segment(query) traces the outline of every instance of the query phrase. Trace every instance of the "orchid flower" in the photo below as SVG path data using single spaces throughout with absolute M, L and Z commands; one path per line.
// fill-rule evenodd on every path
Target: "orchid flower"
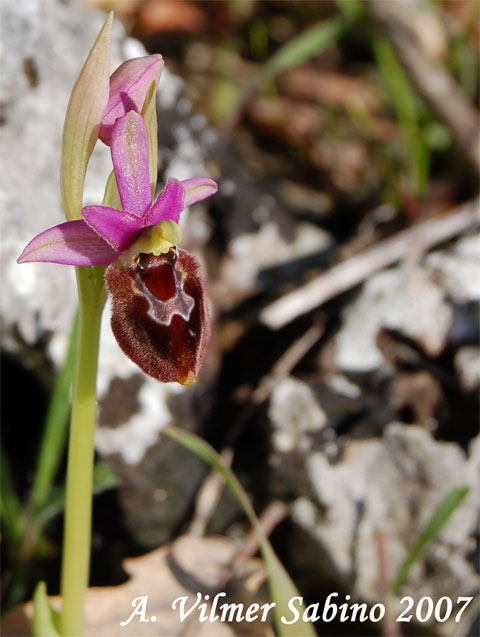
M 142 113 L 149 129 L 151 147 L 151 178 L 156 176 L 156 167 L 157 151 L 156 147 L 157 131 L 155 100 L 156 89 L 163 66 L 162 56 L 157 54 L 129 60 L 124 63 L 108 78 L 108 67 L 111 33 L 106 27 L 111 26 L 109 18 L 95 44 L 73 89 L 65 118 L 62 145 L 61 182 L 62 198 L 67 220 L 79 219 L 81 214 L 83 186 L 88 162 L 99 137 L 105 144 L 110 145 L 111 131 L 116 120 L 132 110 Z
M 215 193 L 218 185 L 210 179 L 201 177 L 181 181 L 171 178 L 156 201 L 152 202 L 149 172 L 149 136 L 144 120 L 134 109 L 117 119 L 111 128 L 109 141 L 116 182 L 122 210 L 102 205 L 89 205 L 82 209 L 82 219 L 62 223 L 39 234 L 28 244 L 18 259 L 19 263 L 38 261 L 80 266 L 109 265 L 104 278 L 113 300 L 112 329 L 123 351 L 148 374 L 164 382 L 176 381 L 186 385 L 195 381 L 209 335 L 208 312 L 199 265 L 192 256 L 176 247 L 182 237 L 178 222 L 183 209 Z
M 154 201 L 158 165 L 156 91 L 163 64 L 161 55 L 153 55 L 126 61 L 109 77 L 113 16 L 110 11 L 89 53 L 72 90 L 63 127 L 60 175 L 62 202 L 67 221 L 40 233 L 24 249 L 17 262 L 45 261 L 75 266 L 78 292 L 78 330 L 69 440 L 61 583 L 62 611 L 54 622 L 44 583 L 39 583 L 35 592 L 33 625 L 37 634 L 83 635 L 84 631 L 84 598 L 89 575 L 94 448 L 97 395 L 96 389 L 101 319 L 108 289 L 112 299 L 112 328 L 121 348 L 146 373 L 163 382 L 177 382 L 186 385 L 195 381 L 210 334 L 208 308 L 200 266 L 192 256 L 177 247 L 182 237 L 178 222 L 183 209 L 215 193 L 218 187 L 211 179 L 201 177 L 180 181 L 170 177 L 161 195 Z M 88 163 L 99 137 L 109 147 L 114 168 L 107 181 L 103 204 L 83 206 L 83 190 Z

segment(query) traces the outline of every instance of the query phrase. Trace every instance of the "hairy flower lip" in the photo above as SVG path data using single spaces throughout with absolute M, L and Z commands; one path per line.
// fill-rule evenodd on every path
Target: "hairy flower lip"
M 189 385 L 195 382 L 210 338 L 210 322 L 203 277 L 199 263 L 191 254 L 178 248 L 159 257 L 141 254 L 136 262 L 122 268 L 112 267 L 107 269 L 105 280 L 113 302 L 111 324 L 113 332 L 123 352 L 147 374 L 162 382 L 177 382 L 183 385 Z

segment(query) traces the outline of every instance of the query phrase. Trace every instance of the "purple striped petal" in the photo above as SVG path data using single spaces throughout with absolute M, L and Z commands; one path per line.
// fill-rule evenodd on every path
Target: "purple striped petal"
M 184 207 L 186 208 L 216 193 L 218 189 L 216 182 L 211 179 L 204 177 L 198 177 L 182 181 L 181 183 L 184 188 L 185 192 Z
M 139 218 L 129 213 L 106 206 L 92 206 L 83 207 L 82 214 L 87 224 L 109 244 L 114 249 L 121 252 L 128 248 L 141 228 L 143 223 Z
M 149 142 L 147 129 L 142 117 L 133 110 L 115 121 L 111 137 L 111 153 L 116 179 L 119 194 L 123 209 L 142 219 L 150 208 L 152 200 L 149 173 Z
M 76 220 L 60 224 L 45 231 L 36 236 L 26 247 L 18 259 L 17 263 L 36 262 L 50 262 L 71 265 L 85 266 L 108 265 L 112 263 L 119 257 L 119 253 L 111 248 L 103 239 L 82 220 Z
M 108 103 L 103 116 L 99 137 L 105 144 L 109 145 L 113 126 L 116 120 L 124 115 L 130 110 L 141 111 L 145 100 L 146 94 L 152 82 L 158 82 L 164 64 L 161 56 L 157 54 L 125 61 L 110 77 L 110 89 Z
M 144 222 L 145 226 L 151 226 L 161 221 L 168 219 L 178 223 L 180 215 L 184 207 L 184 189 L 181 182 L 174 178 L 169 178 L 166 186 L 146 216 Z

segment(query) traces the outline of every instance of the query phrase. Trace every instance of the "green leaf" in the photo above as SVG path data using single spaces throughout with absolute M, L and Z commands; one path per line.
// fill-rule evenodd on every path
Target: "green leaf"
M 306 61 L 319 54 L 331 44 L 336 41 L 349 24 L 349 21 L 342 16 L 336 16 L 336 17 L 328 19 L 314 25 L 285 44 L 266 62 L 261 72 L 263 74 L 272 75 L 276 75 Z
M 65 485 L 56 489 L 51 492 L 42 509 L 38 514 L 39 525 L 43 526 L 64 510 L 65 504 Z M 93 494 L 97 495 L 105 491 L 119 486 L 120 480 L 110 469 L 106 463 L 102 462 L 97 462 L 93 471 Z
M 266 23 L 264 19 L 256 20 L 250 23 L 248 32 L 249 42 L 249 46 L 252 56 L 256 60 L 264 60 L 268 55 L 269 44 L 268 43 L 268 31 Z
M 365 12 L 365 8 L 364 4 L 362 0 L 335 0 L 335 3 L 342 12 L 345 15 L 353 21 L 358 19 L 362 17 Z
M 72 91 L 66 114 L 63 132 L 61 166 L 61 189 L 63 206 L 67 220 L 81 219 L 83 189 L 87 165 L 96 143 L 101 122 L 109 98 L 109 63 L 113 17 L 113 11 L 108 16 L 89 54 Z
M 0 517 L 2 524 L 5 539 L 11 547 L 16 547 L 22 539 L 24 533 L 24 529 L 22 508 L 15 489 L 8 460 L 3 445 L 0 448 Z
M 458 508 L 470 491 L 470 487 L 456 487 L 449 491 L 445 497 L 436 508 L 432 516 L 417 541 L 413 546 L 402 564 L 398 570 L 391 586 L 392 592 L 397 593 L 399 589 L 404 583 L 411 568 L 423 558 L 429 546 L 436 538 L 453 513 Z
M 93 480 L 93 492 L 95 496 L 107 490 L 118 487 L 121 483 L 120 478 L 115 474 L 111 470 L 107 463 L 100 461 L 94 465 Z
M 310 59 L 319 54 L 339 38 L 342 33 L 351 25 L 351 18 L 346 15 L 341 15 L 323 21 L 314 25 L 297 36 L 288 41 L 274 53 L 264 65 L 256 72 L 237 98 L 235 94 L 238 89 L 229 79 L 225 79 L 217 86 L 215 104 L 216 116 L 223 119 L 226 113 L 230 113 L 223 131 L 231 131 L 236 125 L 246 103 L 264 82 L 289 69 Z M 226 95 L 231 102 L 231 106 L 227 109 L 224 105 Z
M 148 131 L 149 139 L 149 172 L 153 198 L 155 192 L 157 180 L 158 166 L 158 132 L 156 106 L 156 96 L 157 82 L 152 82 L 146 95 L 144 105 L 141 113 L 143 117 Z
M 384 81 L 389 93 L 395 109 L 404 143 L 407 162 L 409 167 L 411 188 L 415 196 L 419 196 L 424 193 L 428 183 L 430 156 L 429 150 L 424 142 L 421 128 L 419 124 L 416 102 L 417 98 L 403 69 L 397 59 L 393 50 L 390 45 L 385 39 L 377 38 L 373 44 L 373 49 Z
M 71 405 L 71 390 L 75 366 L 78 328 L 78 314 L 74 320 L 71 332 L 69 344 L 64 364 L 57 376 L 49 405 L 42 438 L 35 476 L 29 503 L 30 510 L 34 513 L 42 508 L 49 494 L 65 449 L 68 432 L 68 427 Z
M 447 128 L 435 120 L 431 120 L 424 125 L 423 134 L 425 142 L 429 149 L 439 151 L 445 151 L 451 144 L 451 134 Z
M 280 620 L 283 615 L 290 617 L 292 612 L 288 610 L 288 601 L 294 597 L 301 597 L 298 590 L 278 558 L 263 530 L 246 493 L 237 478 L 228 468 L 224 466 L 219 456 L 213 448 L 198 436 L 173 427 L 166 427 L 163 432 L 190 450 L 221 474 L 227 485 L 238 500 L 259 538 L 262 555 L 266 565 L 272 601 L 276 603 L 274 610 L 274 615 L 277 632 L 280 637 L 314 637 L 316 634 L 311 624 L 300 619 L 293 624 L 285 624 Z M 305 606 L 299 607 L 301 612 L 305 611 Z
M 40 581 L 35 588 L 33 599 L 33 616 L 31 624 L 32 633 L 36 637 L 61 637 L 60 633 L 57 626 L 59 614 L 53 610 L 48 599 L 47 590 L 45 582 Z

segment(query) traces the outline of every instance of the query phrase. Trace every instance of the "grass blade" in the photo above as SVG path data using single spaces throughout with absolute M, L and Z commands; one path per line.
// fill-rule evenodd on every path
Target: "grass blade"
M 419 124 L 416 103 L 416 96 L 404 71 L 397 59 L 393 50 L 388 42 L 380 37 L 374 41 L 373 48 L 380 70 L 396 111 L 405 147 L 406 158 L 410 168 L 410 183 L 414 195 L 419 196 L 425 192 L 428 182 L 430 155 L 427 147 L 423 139 L 422 131 Z
M 13 481 L 8 460 L 2 444 L 0 451 L 0 517 L 2 524 L 4 537 L 10 546 L 14 547 L 18 545 L 22 538 L 24 531 L 24 527 L 22 523 L 23 518 L 21 505 L 16 492 Z
M 65 449 L 68 431 L 68 426 L 71 404 L 71 389 L 75 365 L 78 322 L 78 315 L 74 320 L 67 353 L 64 364 L 57 377 L 54 387 L 47 415 L 35 474 L 35 478 L 30 498 L 30 509 L 35 512 L 41 509 L 49 494 Z
M 238 500 L 259 538 L 262 555 L 266 564 L 272 601 L 276 603 L 274 614 L 277 632 L 280 637 L 315 637 L 316 634 L 311 624 L 300 619 L 293 624 L 284 624 L 280 618 L 284 615 L 290 618 L 292 614 L 288 609 L 288 601 L 295 597 L 301 598 L 298 590 L 278 558 L 263 530 L 248 497 L 240 483 L 233 473 L 224 466 L 219 456 L 211 446 L 196 435 L 172 427 L 168 427 L 163 430 L 167 435 L 180 443 L 194 453 L 222 475 L 227 485 Z M 296 608 L 303 612 L 306 608 L 296 604 Z
M 449 491 L 445 497 L 436 508 L 432 516 L 417 541 L 411 549 L 403 563 L 398 570 L 391 586 L 392 591 L 396 594 L 405 581 L 410 570 L 425 554 L 431 542 L 433 542 L 456 509 L 458 508 L 470 491 L 470 487 L 456 487 Z
M 310 59 L 319 54 L 339 38 L 342 33 L 351 25 L 352 21 L 347 15 L 339 15 L 316 24 L 287 42 L 274 53 L 253 76 L 242 91 L 238 99 L 222 129 L 224 135 L 230 135 L 240 120 L 245 104 L 257 91 L 264 82 L 289 69 Z
M 57 515 L 63 511 L 65 506 L 65 486 L 61 486 L 50 493 L 41 510 L 36 517 L 41 528 Z M 120 480 L 110 469 L 106 463 L 102 462 L 97 462 L 94 467 L 93 474 L 93 495 L 99 494 L 109 489 L 115 488 L 120 484 Z
M 352 21 L 359 19 L 363 16 L 365 12 L 365 8 L 364 4 L 362 0 L 335 0 L 335 3 L 340 11 L 345 15 Z
M 286 43 L 266 62 L 261 71 L 262 75 L 274 76 L 308 60 L 319 54 L 331 44 L 336 41 L 349 23 L 343 16 L 336 16 L 316 24 Z

